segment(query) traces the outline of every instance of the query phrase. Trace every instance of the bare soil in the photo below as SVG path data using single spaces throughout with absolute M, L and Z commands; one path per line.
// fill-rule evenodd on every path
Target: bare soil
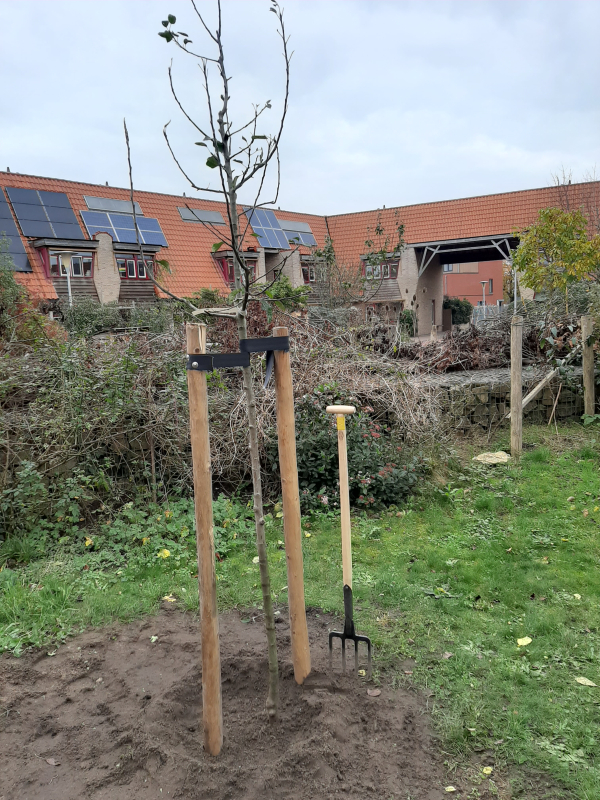
M 299 800 L 324 798 L 440 800 L 445 796 L 466 797 L 472 786 L 448 775 L 418 693 L 382 686 L 377 698 L 366 693 L 374 685 L 352 675 L 330 677 L 327 672 L 327 633 L 333 619 L 311 611 L 309 622 L 313 671 L 303 687 L 294 682 L 290 658 L 289 627 L 282 612 L 278 632 L 281 673 L 279 721 L 269 724 L 264 708 L 267 676 L 264 627 L 259 616 L 235 612 L 220 616 L 225 740 L 221 757 L 210 757 L 202 750 L 199 622 L 192 616 L 168 607 L 158 616 L 87 632 L 61 646 L 56 653 L 41 651 L 18 658 L 0 657 L 0 800 L 136 800 L 148 798 Z M 451 783 L 459 790 L 450 796 L 444 790 Z M 489 796 L 481 785 L 479 797 Z

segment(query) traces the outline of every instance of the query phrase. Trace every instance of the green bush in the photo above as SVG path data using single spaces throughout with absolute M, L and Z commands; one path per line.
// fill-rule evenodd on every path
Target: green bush
M 70 334 L 81 337 L 85 337 L 120 328 L 139 328 L 155 333 L 161 333 L 166 331 L 173 321 L 173 310 L 168 303 L 154 303 L 150 305 L 137 305 L 131 308 L 124 308 L 115 303 L 101 304 L 89 297 L 76 298 L 72 306 L 62 306 L 63 322 Z
M 462 301 L 458 298 L 453 298 L 445 297 L 443 303 L 443 309 L 452 309 L 452 324 L 464 324 L 470 322 L 473 309 L 473 305 L 464 297 Z
M 355 415 L 346 417 L 349 473 L 350 500 L 352 505 L 364 508 L 381 507 L 399 503 L 409 495 L 428 469 L 421 456 L 404 456 L 402 443 L 395 438 L 390 427 L 379 423 L 372 416 L 373 409 L 367 406 L 359 409 Z M 306 511 L 339 506 L 339 476 L 336 419 L 325 412 L 326 406 L 334 404 L 357 404 L 356 398 L 343 396 L 336 386 L 325 386 L 303 397 L 296 405 L 296 443 L 301 506 Z M 271 452 L 273 469 L 279 468 L 276 454 Z

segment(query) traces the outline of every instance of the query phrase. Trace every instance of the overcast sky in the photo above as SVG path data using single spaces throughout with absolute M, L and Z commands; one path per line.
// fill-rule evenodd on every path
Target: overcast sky
M 290 106 L 281 149 L 282 183 L 278 205 L 283 209 L 329 214 L 546 186 L 564 165 L 577 180 L 600 163 L 600 117 L 598 84 L 600 76 L 600 3 L 593 0 L 469 2 L 342 0 L 289 0 L 283 4 L 293 55 Z M 173 57 L 175 79 L 191 115 L 204 122 L 205 106 L 196 62 L 156 36 L 168 12 L 177 15 L 176 29 L 189 33 L 196 48 L 211 53 L 189 3 L 158 0 L 48 2 L 1 0 L 0 5 L 0 168 L 18 172 L 125 187 L 128 179 L 121 120 L 127 117 L 132 143 L 136 188 L 194 195 L 172 161 L 161 132 L 168 119 L 178 154 L 197 182 L 216 178 L 204 165 L 207 151 L 192 144 L 199 138 L 183 120 L 168 90 L 167 67 Z M 264 133 L 274 129 L 283 89 L 281 50 L 268 0 L 223 0 L 225 41 L 236 120 L 246 120 L 253 102 L 274 101 Z M 215 3 L 199 0 L 212 26 Z

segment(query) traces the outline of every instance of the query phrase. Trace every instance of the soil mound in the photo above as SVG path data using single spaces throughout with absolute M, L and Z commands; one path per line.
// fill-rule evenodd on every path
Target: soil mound
M 278 630 L 281 670 L 279 722 L 270 725 L 264 709 L 267 674 L 264 628 L 260 616 L 233 612 L 221 616 L 222 667 L 225 744 L 219 759 L 205 755 L 201 742 L 200 636 L 197 618 L 169 608 L 156 617 L 87 632 L 71 640 L 51 656 L 45 650 L 17 659 L 6 656 L 0 659 L 0 800 L 137 800 L 147 798 L 298 800 L 327 798 L 441 800 L 448 780 L 417 694 L 382 686 L 379 697 L 368 696 L 370 684 L 352 675 L 327 676 L 327 632 L 332 618 L 312 612 L 308 620 L 314 671 L 302 688 L 294 683 L 290 657 L 289 627 L 282 613 Z

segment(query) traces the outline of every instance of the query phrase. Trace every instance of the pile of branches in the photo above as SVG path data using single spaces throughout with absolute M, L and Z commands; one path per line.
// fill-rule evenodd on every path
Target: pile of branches
M 31 465 L 48 485 L 58 485 L 63 479 L 80 474 L 90 475 L 97 490 L 97 507 L 109 508 L 144 492 L 161 499 L 175 492 L 191 492 L 192 480 L 184 327 L 178 323 L 174 331 L 160 334 L 134 332 L 118 334 L 102 341 L 89 338 L 41 342 L 34 347 L 6 347 L 0 363 L 0 496 L 17 490 L 24 463 Z M 312 326 L 308 321 L 277 312 L 270 319 L 256 308 L 251 315 L 250 335 L 267 336 L 274 325 L 286 325 L 290 331 L 294 386 L 297 398 L 332 384 L 394 430 L 405 442 L 423 445 L 440 440 L 443 425 L 435 390 L 406 373 L 396 360 L 356 351 L 337 335 Z M 212 467 L 215 491 L 238 492 L 251 484 L 247 437 L 248 425 L 240 370 L 224 370 L 208 375 Z M 277 449 L 274 382 L 264 389 L 264 356 L 252 355 L 266 495 L 275 498 L 280 493 L 279 476 L 271 467 Z M 235 321 L 222 319 L 209 327 L 208 338 L 214 349 L 229 352 L 237 348 Z

